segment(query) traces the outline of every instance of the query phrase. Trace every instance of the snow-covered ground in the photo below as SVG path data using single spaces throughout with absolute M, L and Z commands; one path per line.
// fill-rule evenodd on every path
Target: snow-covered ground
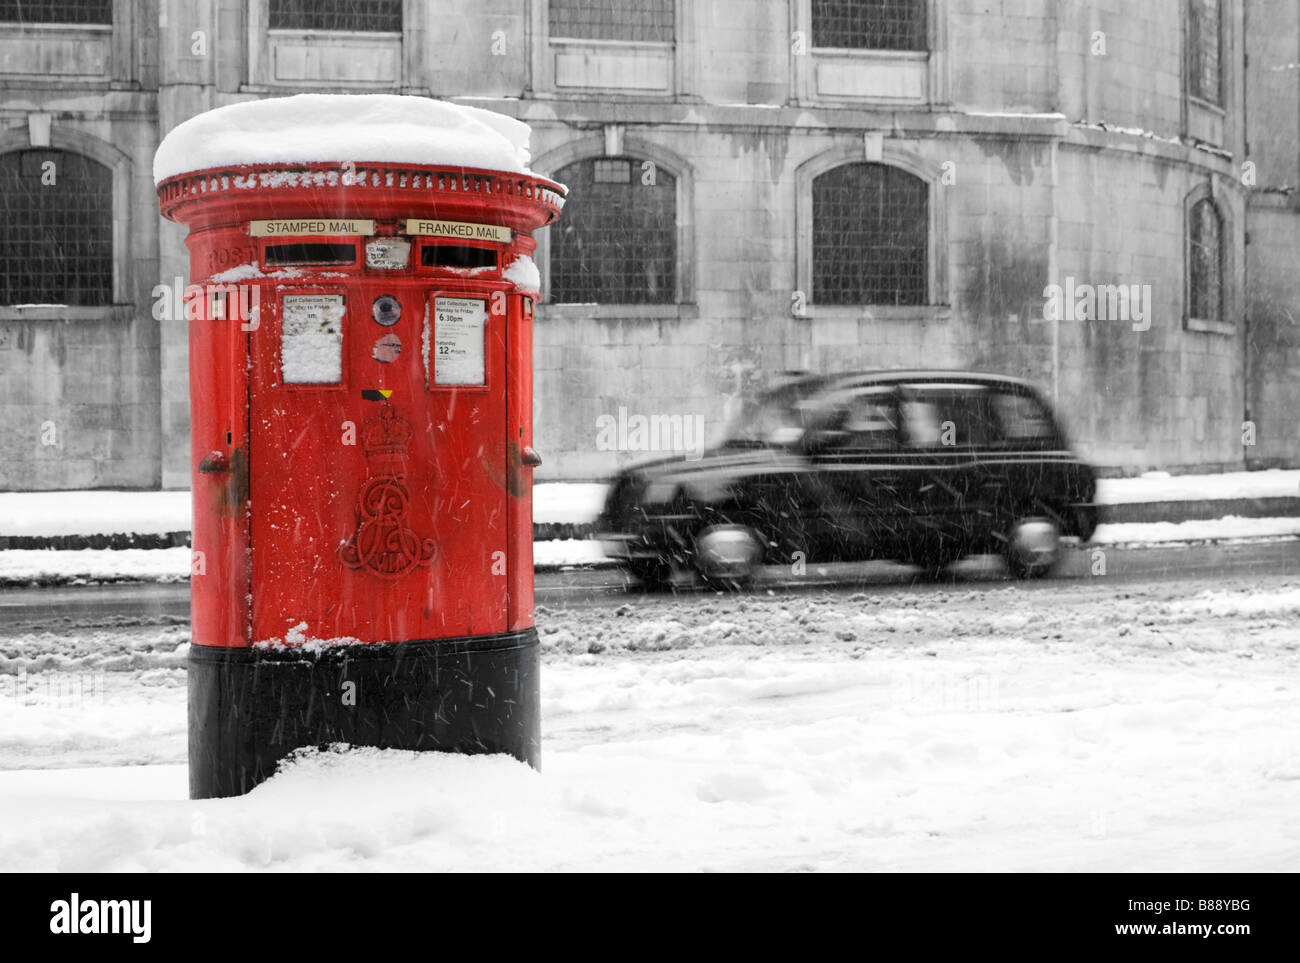
M 194 555 L 188 546 L 162 549 L 78 549 L 66 550 L 44 549 L 13 549 L 0 551 L 0 583 L 129 580 L 156 581 L 176 581 L 188 579 Z
M 534 487 L 534 520 L 538 523 L 588 523 L 594 521 L 602 508 L 608 486 L 603 483 L 540 483 Z
M 190 530 L 191 506 L 189 491 L 69 491 L 65 492 L 0 492 L 0 535 L 54 536 L 76 534 L 163 534 Z M 1156 472 L 1135 478 L 1099 480 L 1098 499 L 1102 504 L 1119 504 L 1300 496 L 1300 469 L 1175 476 Z M 601 509 L 607 486 L 603 483 L 554 482 L 537 484 L 534 489 L 534 520 L 541 524 L 593 522 Z
M 190 491 L 121 491 L 88 490 L 44 492 L 0 492 L 0 536 L 39 536 L 135 534 L 152 535 L 190 531 L 192 507 Z M 601 509 L 607 485 L 601 483 L 542 483 L 534 487 L 534 519 L 541 523 L 585 523 L 593 520 Z
M 1180 544 L 1213 541 L 1230 541 L 1240 539 L 1275 538 L 1300 536 L 1300 517 L 1256 518 L 1228 516 L 1219 519 L 1176 522 L 1106 524 L 1099 525 L 1091 541 L 1098 544 Z
M 0 536 L 41 536 L 135 534 L 150 535 L 190 531 L 192 516 L 192 505 L 190 491 L 124 491 L 87 490 L 83 491 L 21 492 L 0 492 Z
M 1151 472 L 1132 478 L 1098 480 L 1097 498 L 1101 504 L 1114 504 L 1283 497 L 1300 497 L 1300 470 L 1272 470 L 1199 475 L 1173 475 L 1163 472 Z
M 5 583 L 131 580 L 170 582 L 188 579 L 192 563 L 192 551 L 187 547 L 176 548 L 103 550 L 95 549 L 13 549 L 0 551 L 0 586 Z M 534 564 L 538 569 L 602 563 L 605 559 L 598 542 L 591 540 L 568 539 L 536 542 L 534 546 Z
M 0 585 L 36 582 L 114 581 L 180 581 L 188 578 L 192 560 L 190 548 L 100 550 L 94 549 L 12 549 L 0 552 Z M 1092 541 L 1096 544 L 1150 545 L 1300 537 L 1300 518 L 1242 518 L 1229 516 L 1221 519 L 1172 523 L 1110 524 L 1099 526 Z M 558 539 L 534 542 L 534 566 L 539 570 L 606 564 L 608 560 L 595 539 Z
M 1297 871 L 1300 860 L 1300 578 L 1254 575 L 1250 579 L 1111 585 L 1104 579 L 1050 586 L 948 587 L 851 595 L 639 598 L 621 605 L 538 611 L 545 652 L 543 770 L 539 773 L 507 759 L 362 750 L 308 755 L 245 798 L 196 802 L 184 800 L 184 627 L 104 625 L 73 633 L 20 635 L 0 645 L 0 768 L 0 798 L 0 867 L 11 870 L 487 870 L 491 869 L 1242 870 Z

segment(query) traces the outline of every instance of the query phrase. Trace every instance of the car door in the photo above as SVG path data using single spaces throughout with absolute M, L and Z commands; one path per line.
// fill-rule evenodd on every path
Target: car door
M 847 388 L 828 397 L 820 441 L 810 455 L 819 503 L 816 508 L 824 541 L 832 557 L 848 560 L 891 556 L 907 525 L 900 512 L 901 454 L 899 444 L 897 395 L 893 386 L 874 384 Z
M 983 458 L 992 436 L 988 386 L 976 383 L 952 382 L 932 382 L 903 385 L 900 391 L 901 432 L 904 449 L 910 453 L 901 493 L 904 510 L 914 519 L 916 533 L 940 538 L 956 555 L 986 526 L 983 516 L 987 511 Z
M 1018 506 L 1036 506 L 1034 510 L 1063 505 L 1066 500 L 1063 494 L 1070 490 L 1069 475 L 1075 461 L 1071 453 L 1063 449 L 1055 422 L 1049 409 L 1028 389 L 1018 385 L 1005 385 L 991 393 L 991 406 L 996 425 L 997 437 L 990 453 L 984 482 L 986 498 L 995 512 L 1004 519 Z

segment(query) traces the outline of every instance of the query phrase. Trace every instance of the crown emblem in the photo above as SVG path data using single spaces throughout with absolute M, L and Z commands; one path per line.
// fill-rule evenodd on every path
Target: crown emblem
M 417 566 L 428 563 L 438 554 L 435 542 L 416 533 L 409 525 L 411 498 L 405 483 L 403 463 L 408 455 L 414 431 L 408 421 L 398 416 L 392 406 L 386 404 L 378 414 L 368 419 L 362 428 L 362 445 L 369 466 L 368 475 L 358 494 L 358 517 L 355 532 L 340 544 L 341 561 L 349 568 L 366 570 L 382 578 L 395 579 L 407 574 Z
M 408 456 L 413 431 L 406 419 L 398 418 L 392 406 L 384 405 L 379 414 L 367 420 L 362 431 L 362 443 L 366 458 L 375 462 L 394 461 L 404 461 Z

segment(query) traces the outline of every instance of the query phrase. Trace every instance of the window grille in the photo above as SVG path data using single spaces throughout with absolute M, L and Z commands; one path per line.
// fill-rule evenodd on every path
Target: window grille
M 1190 238 L 1190 317 L 1201 320 L 1222 320 L 1223 283 L 1222 220 L 1213 201 L 1207 198 L 1194 203 L 1191 211 Z
M 1192 95 L 1202 100 L 1216 104 L 1221 103 L 1221 12 L 1219 0 L 1189 0 L 1189 88 Z
M 676 301 L 676 179 L 662 168 L 646 167 L 636 158 L 581 160 L 558 171 L 555 178 L 570 188 L 563 217 L 550 230 L 550 299 L 559 303 L 662 304 Z M 623 165 L 626 177 L 612 176 L 617 164 Z
M 13 23 L 106 25 L 112 23 L 112 0 L 0 0 L 0 22 Z
M 112 303 L 113 250 L 112 174 L 108 168 L 84 156 L 63 151 L 42 149 L 0 154 L 0 213 L 5 227 L 0 233 L 0 304 L 61 304 L 100 307 Z
M 610 184 L 627 184 L 631 182 L 631 166 L 629 161 L 622 159 L 613 160 L 604 159 L 595 161 L 594 174 L 595 183 Z
M 402 0 L 269 0 L 269 28 L 274 29 L 325 31 L 341 31 L 358 33 L 375 32 L 401 33 L 402 29 Z
M 811 15 L 813 46 L 821 48 L 841 48 L 909 51 L 923 51 L 928 49 L 927 32 L 927 0 L 812 0 Z
M 656 42 L 672 42 L 674 38 L 674 0 L 549 0 L 549 35 L 554 38 Z
M 814 179 L 812 187 L 813 245 L 813 303 L 828 305 L 921 305 L 928 301 L 928 186 L 924 181 L 898 168 L 872 163 L 853 163 L 836 168 Z

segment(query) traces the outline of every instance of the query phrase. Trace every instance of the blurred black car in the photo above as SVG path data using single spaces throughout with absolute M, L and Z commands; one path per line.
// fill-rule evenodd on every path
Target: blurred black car
M 1096 527 L 1095 472 L 1071 450 L 1049 405 L 1028 382 L 1002 376 L 946 371 L 904 371 L 801 377 L 769 392 L 744 411 L 723 443 L 694 459 L 679 457 L 629 468 L 616 477 L 596 526 L 605 551 L 646 584 L 667 584 L 676 567 L 693 569 L 710 582 L 743 583 L 763 564 L 894 559 L 936 573 L 967 554 L 1001 553 L 1016 577 L 1045 576 L 1058 561 L 1064 536 L 1088 540 Z

